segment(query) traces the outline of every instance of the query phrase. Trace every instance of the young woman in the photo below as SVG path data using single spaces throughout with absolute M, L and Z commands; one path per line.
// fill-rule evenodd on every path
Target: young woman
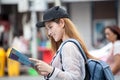
M 106 61 L 110 66 L 114 75 L 118 75 L 119 74 L 120 76 L 120 28 L 117 26 L 109 26 L 105 28 L 105 33 L 107 40 L 111 42 L 112 44 L 112 46 L 109 52 L 108 57 Z
M 62 63 L 61 65 L 60 58 L 60 54 L 59 50 L 62 43 L 72 38 L 73 39 L 77 40 L 81 45 L 84 51 L 88 58 L 93 58 L 88 52 L 86 47 L 79 34 L 73 23 L 69 18 L 69 16 L 67 12 L 63 9 L 58 6 L 48 9 L 44 14 L 43 19 L 45 21 L 37 23 L 37 27 L 41 27 L 45 26 L 46 30 L 47 30 L 47 34 L 51 42 L 52 48 L 55 53 L 56 53 L 51 63 L 51 65 L 49 65 L 46 63 L 40 60 L 35 59 L 31 58 L 30 59 L 30 60 L 35 62 L 36 63 L 36 67 L 35 68 L 38 72 L 41 75 L 45 76 L 46 79 L 53 80 L 58 80 L 56 79 L 65 80 L 84 80 L 85 76 L 85 62 L 78 48 L 74 43 L 70 42 L 68 42 L 63 46 L 62 51 Z M 63 68 L 64 70 L 61 69 Z

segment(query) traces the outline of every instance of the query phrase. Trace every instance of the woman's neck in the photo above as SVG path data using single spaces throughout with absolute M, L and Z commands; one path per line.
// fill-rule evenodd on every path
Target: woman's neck
M 69 40 L 69 36 L 65 34 L 64 33 L 62 40 L 63 41 L 67 40 L 68 38 Z

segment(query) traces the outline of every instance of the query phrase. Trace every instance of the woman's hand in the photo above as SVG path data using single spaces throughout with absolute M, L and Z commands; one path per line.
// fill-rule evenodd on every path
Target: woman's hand
M 53 67 L 42 61 L 37 59 L 31 58 L 29 58 L 29 60 L 35 63 L 35 67 L 34 67 L 39 74 L 45 76 L 46 76 L 50 73 L 52 73 L 53 69 Z

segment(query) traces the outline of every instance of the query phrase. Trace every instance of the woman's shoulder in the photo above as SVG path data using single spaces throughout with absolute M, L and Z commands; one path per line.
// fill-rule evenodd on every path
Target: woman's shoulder
M 76 47 L 78 46 L 74 43 L 72 42 L 68 42 L 66 43 L 65 43 L 63 47 L 66 48 L 71 48 Z
M 119 45 L 120 47 L 120 40 L 118 40 L 113 44 L 115 45 Z
M 118 40 L 114 43 L 120 43 L 120 40 Z
M 64 45 L 64 47 L 77 47 L 77 45 L 75 43 L 79 42 L 75 39 L 71 38 L 69 39 L 68 39 L 64 41 L 63 42 L 61 45 L 65 44 Z

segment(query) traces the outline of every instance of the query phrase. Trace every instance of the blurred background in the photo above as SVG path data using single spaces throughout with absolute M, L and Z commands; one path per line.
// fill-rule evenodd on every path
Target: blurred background
M 0 80 L 17 80 L 15 79 L 21 80 L 27 78 L 25 79 L 32 80 L 40 80 L 44 79 L 33 69 L 17 62 L 9 59 L 7 57 L 12 47 L 16 48 L 18 50 L 24 54 L 29 57 L 32 57 L 40 59 L 48 63 L 49 64 L 54 54 L 51 49 L 51 45 L 46 35 L 45 30 L 44 28 L 38 29 L 34 26 L 37 22 L 42 20 L 42 16 L 45 10 L 49 8 L 57 5 L 61 6 L 67 10 L 70 15 L 71 20 L 73 21 L 80 33 L 86 44 L 89 51 L 99 49 L 101 48 L 108 43 L 105 38 L 103 31 L 103 29 L 107 26 L 112 25 L 116 25 L 120 26 L 120 0 L 0 0 Z M 120 76 L 116 76 L 116 80 L 120 80 Z

